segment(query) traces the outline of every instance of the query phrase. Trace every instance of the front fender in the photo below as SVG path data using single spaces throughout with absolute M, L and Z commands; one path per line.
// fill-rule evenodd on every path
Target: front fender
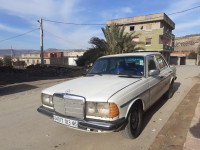
M 137 98 L 133 100 L 128 106 L 127 111 L 125 117 L 126 119 L 128 117 L 130 110 L 135 103 L 138 102 L 142 103 L 142 109 L 144 112 L 143 108 L 146 106 L 144 106 L 144 102 L 139 98 Z

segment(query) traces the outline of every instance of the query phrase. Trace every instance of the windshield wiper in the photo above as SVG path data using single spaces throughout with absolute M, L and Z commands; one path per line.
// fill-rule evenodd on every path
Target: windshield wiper
M 85 76 L 89 75 L 90 76 L 94 75 L 98 75 L 102 76 L 102 73 L 89 73 Z
M 134 78 L 142 78 L 142 76 L 133 75 L 127 74 L 119 74 L 119 77 Z

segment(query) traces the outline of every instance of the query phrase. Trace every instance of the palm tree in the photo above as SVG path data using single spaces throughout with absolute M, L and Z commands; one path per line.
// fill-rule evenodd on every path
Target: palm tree
M 126 33 L 125 31 L 125 27 L 123 26 L 121 27 L 115 24 L 111 24 L 110 26 L 106 26 L 106 28 L 102 28 L 103 33 L 105 37 L 107 45 L 107 49 L 106 54 L 111 54 L 126 53 L 135 52 L 137 50 L 142 49 L 144 48 L 137 46 L 145 43 L 142 42 L 134 42 L 133 39 L 134 38 L 139 36 L 139 34 L 135 34 L 134 32 L 130 33 Z
M 90 39 L 89 43 L 92 44 L 92 48 L 90 48 L 86 53 L 85 51 L 84 55 L 77 60 L 77 65 L 81 66 L 87 65 L 91 63 L 94 63 L 95 60 L 101 56 L 106 55 L 114 54 L 125 53 L 135 52 L 137 50 L 142 49 L 144 49 L 138 46 L 144 44 L 143 42 L 134 42 L 133 39 L 134 38 L 139 36 L 139 34 L 131 33 L 127 33 L 125 32 L 125 28 L 124 26 L 120 26 L 115 24 L 111 24 L 110 26 L 105 26 L 107 27 L 103 28 L 102 29 L 105 39 L 101 39 L 97 37 L 94 37 Z

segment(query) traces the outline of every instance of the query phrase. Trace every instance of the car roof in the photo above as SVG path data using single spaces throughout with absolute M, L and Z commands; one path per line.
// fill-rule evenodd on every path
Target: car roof
M 114 57 L 118 57 L 131 56 L 142 56 L 155 55 L 160 55 L 160 53 L 158 52 L 137 52 L 133 53 L 129 53 L 117 54 L 111 55 L 103 56 L 100 58 Z

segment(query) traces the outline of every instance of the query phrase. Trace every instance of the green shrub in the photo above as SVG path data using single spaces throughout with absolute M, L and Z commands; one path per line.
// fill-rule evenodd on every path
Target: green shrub
M 189 56 L 188 54 L 188 59 L 196 59 L 197 57 L 197 52 L 196 54 L 193 50 L 192 52 L 190 52 Z

